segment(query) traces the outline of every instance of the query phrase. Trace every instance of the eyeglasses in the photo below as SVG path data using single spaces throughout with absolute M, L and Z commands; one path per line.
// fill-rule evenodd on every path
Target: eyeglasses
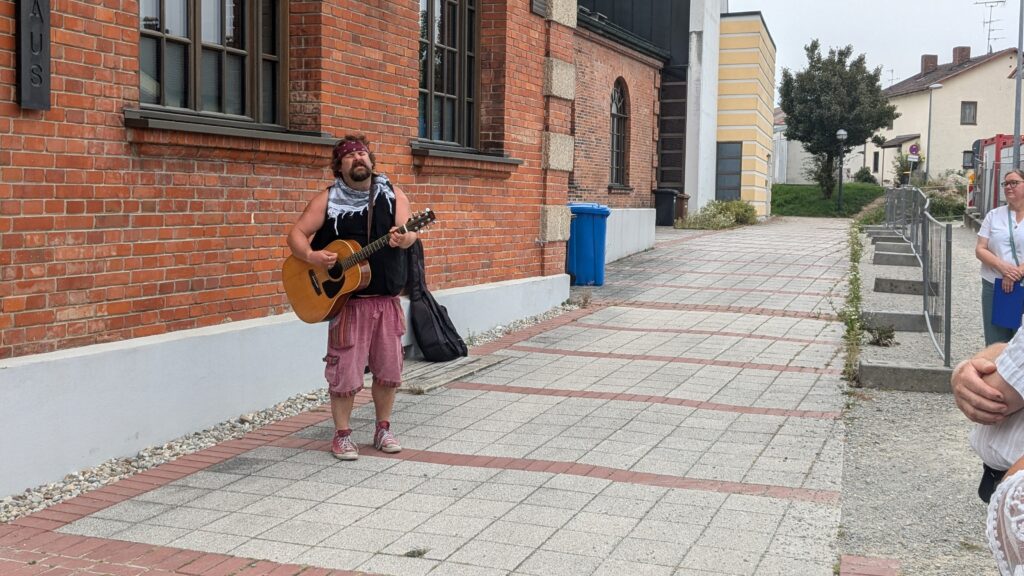
M 1017 180 L 1013 181 L 1005 181 L 1000 184 L 1005 188 L 1013 189 L 1024 182 L 1024 180 Z

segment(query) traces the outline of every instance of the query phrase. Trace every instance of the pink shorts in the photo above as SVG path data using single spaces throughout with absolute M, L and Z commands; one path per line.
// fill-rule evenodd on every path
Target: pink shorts
M 343 307 L 341 313 L 330 321 L 325 372 L 329 393 L 333 397 L 348 397 L 356 394 L 363 389 L 364 370 L 368 365 L 373 375 L 373 386 L 400 387 L 404 356 L 401 341 L 406 328 L 399 298 L 391 296 L 374 296 L 370 297 L 351 297 Z

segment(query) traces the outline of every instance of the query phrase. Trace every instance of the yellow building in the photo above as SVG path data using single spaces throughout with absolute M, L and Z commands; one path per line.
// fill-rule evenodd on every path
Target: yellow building
M 776 49 L 761 12 L 723 13 L 720 28 L 718 111 L 716 184 L 715 199 L 720 200 L 742 199 L 753 205 L 761 218 L 770 215 L 771 199 L 771 184 L 769 176 L 773 141 L 773 108 L 775 89 L 775 63 Z

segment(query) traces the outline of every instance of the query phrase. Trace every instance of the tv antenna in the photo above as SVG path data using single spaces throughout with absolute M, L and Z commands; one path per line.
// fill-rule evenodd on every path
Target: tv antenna
M 994 28 L 993 24 L 1002 20 L 992 18 L 993 8 L 1005 5 L 1006 0 L 977 0 L 974 4 L 987 8 L 989 12 L 988 19 L 983 19 L 982 24 L 987 28 L 987 50 L 990 55 L 993 51 L 992 45 L 993 41 L 1003 39 L 1003 37 L 994 37 L 992 33 L 1004 30 L 1000 28 Z
M 888 70 L 889 76 L 889 86 L 891 86 L 895 84 L 897 79 L 894 72 L 895 72 L 893 68 L 889 68 Z

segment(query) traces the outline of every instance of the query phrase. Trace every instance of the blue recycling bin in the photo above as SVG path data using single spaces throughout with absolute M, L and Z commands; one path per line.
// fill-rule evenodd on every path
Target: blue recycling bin
M 572 216 L 570 228 L 570 236 L 567 247 L 567 260 L 566 269 L 573 285 L 588 285 L 601 286 L 604 282 L 604 268 L 607 219 L 611 211 L 607 206 L 594 203 L 569 203 Z

